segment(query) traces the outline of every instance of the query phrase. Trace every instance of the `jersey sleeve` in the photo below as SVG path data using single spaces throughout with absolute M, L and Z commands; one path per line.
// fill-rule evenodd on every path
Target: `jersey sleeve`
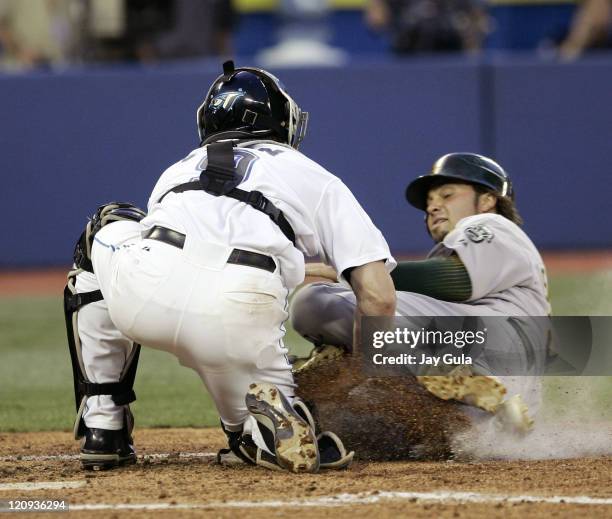
M 153 189 L 153 190 L 149 198 L 147 205 L 147 212 L 150 213 L 153 207 L 159 200 L 164 193 L 162 191 L 160 187 L 160 182 L 158 181 Z
M 338 271 L 340 282 L 346 286 L 349 286 L 343 274 L 348 268 L 360 266 L 375 261 L 384 260 L 387 270 L 391 271 L 397 264 L 391 254 L 386 240 L 345 184 L 336 179 L 327 186 L 322 196 L 315 215 L 315 222 L 325 258 Z
M 456 253 L 446 257 L 442 256 L 435 257 L 420 261 L 401 261 L 391 274 L 396 290 L 421 294 L 445 301 L 460 302 L 466 301 L 470 298 L 472 291 L 470 276 Z
M 516 225 L 500 215 L 492 214 L 483 214 L 465 218 L 459 222 L 455 229 L 446 236 L 443 243 L 446 248 L 454 250 L 463 263 L 470 277 L 472 288 L 471 296 L 468 301 L 474 301 L 484 297 L 510 288 L 514 286 L 526 284 L 530 278 L 532 270 L 530 264 L 528 253 L 522 246 L 517 234 L 519 230 Z

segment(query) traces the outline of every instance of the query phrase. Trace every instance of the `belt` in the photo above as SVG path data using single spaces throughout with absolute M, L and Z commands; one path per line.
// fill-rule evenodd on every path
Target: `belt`
M 274 272 L 276 268 L 276 264 L 270 256 L 240 249 L 234 247 L 226 263 L 242 265 L 262 269 L 270 272 Z M 160 226 L 155 226 L 143 234 L 143 239 L 151 239 L 165 243 L 181 249 L 184 247 L 185 239 L 185 235 L 176 231 Z

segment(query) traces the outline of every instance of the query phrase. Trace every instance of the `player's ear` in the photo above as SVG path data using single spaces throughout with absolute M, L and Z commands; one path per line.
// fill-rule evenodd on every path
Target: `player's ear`
M 483 193 L 479 195 L 477 207 L 479 214 L 489 212 L 493 212 L 496 207 L 497 203 L 497 197 L 492 193 L 486 192 L 488 193 Z

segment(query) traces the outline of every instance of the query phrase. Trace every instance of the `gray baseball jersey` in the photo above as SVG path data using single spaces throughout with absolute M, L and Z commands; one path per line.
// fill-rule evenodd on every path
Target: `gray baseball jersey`
M 456 253 L 462 261 L 470 277 L 473 292 L 467 303 L 505 315 L 547 316 L 551 311 L 547 293 L 547 280 L 545 268 L 541 256 L 528 236 L 514 223 L 498 214 L 485 213 L 464 218 L 457 225 L 430 253 L 428 257 L 442 256 Z

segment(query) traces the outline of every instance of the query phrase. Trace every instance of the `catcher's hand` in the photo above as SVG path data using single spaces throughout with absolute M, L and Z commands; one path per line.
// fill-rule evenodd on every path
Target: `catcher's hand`
M 323 263 L 306 263 L 305 268 L 306 276 L 323 278 L 328 279 L 334 282 L 338 282 L 338 276 L 334 268 L 330 266 Z

